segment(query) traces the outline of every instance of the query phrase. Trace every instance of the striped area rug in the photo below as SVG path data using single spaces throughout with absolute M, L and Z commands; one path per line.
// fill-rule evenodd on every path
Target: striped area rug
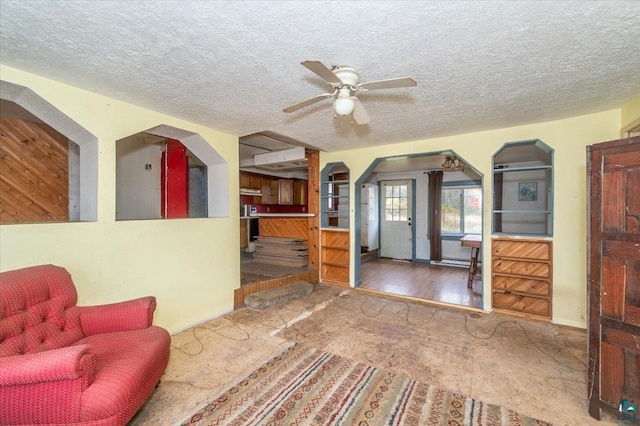
M 329 353 L 316 350 L 300 344 L 296 344 L 255 370 L 186 420 L 182 425 L 371 425 L 548 425 L 548 423 L 531 418 L 499 406 L 484 403 L 413 380 L 405 376 L 386 371 Z

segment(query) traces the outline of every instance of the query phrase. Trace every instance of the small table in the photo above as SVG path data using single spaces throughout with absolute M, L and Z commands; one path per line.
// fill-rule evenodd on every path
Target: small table
M 472 285 L 473 279 L 477 270 L 478 255 L 482 244 L 482 235 L 466 235 L 460 240 L 463 247 L 471 247 L 471 260 L 469 270 L 468 280 L 467 287 L 471 289 Z

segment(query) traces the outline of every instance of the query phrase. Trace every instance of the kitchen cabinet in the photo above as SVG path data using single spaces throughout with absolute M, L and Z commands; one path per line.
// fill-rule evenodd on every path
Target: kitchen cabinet
M 239 180 L 240 182 L 240 188 L 251 188 L 251 175 L 247 173 L 243 172 L 240 172 Z
M 279 184 L 279 179 L 274 179 L 266 177 L 262 177 L 262 204 L 278 204 Z
M 293 193 L 294 185 L 294 181 L 291 179 L 280 179 L 278 182 L 278 204 L 285 205 L 293 205 L 294 203 L 293 201 L 294 197 Z
M 294 190 L 293 199 L 293 205 L 301 205 L 306 206 L 307 204 L 308 185 L 308 181 L 304 180 L 295 180 L 293 185 L 294 185 L 293 192 Z
M 262 188 L 262 183 L 263 179 L 261 176 L 255 175 L 250 175 L 250 181 L 249 188 L 256 190 L 261 190 Z

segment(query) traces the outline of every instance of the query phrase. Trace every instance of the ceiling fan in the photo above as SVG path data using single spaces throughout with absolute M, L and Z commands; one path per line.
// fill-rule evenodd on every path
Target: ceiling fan
M 397 78 L 360 83 L 360 76 L 357 70 L 348 66 L 333 66 L 329 68 L 319 61 L 305 61 L 301 64 L 328 82 L 333 88 L 332 93 L 325 93 L 293 105 L 283 109 L 284 113 L 290 113 L 325 99 L 335 97 L 334 108 L 336 115 L 346 116 L 352 114 L 353 119 L 357 124 L 362 125 L 369 123 L 371 119 L 355 94 L 371 90 L 407 87 L 413 87 L 418 84 L 414 79 L 409 77 Z

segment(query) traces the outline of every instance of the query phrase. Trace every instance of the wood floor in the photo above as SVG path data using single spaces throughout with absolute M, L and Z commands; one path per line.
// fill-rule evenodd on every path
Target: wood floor
M 419 262 L 399 261 L 390 259 L 380 258 L 362 264 L 361 271 L 362 285 L 358 288 L 380 291 L 386 293 L 408 296 L 427 300 L 481 309 L 482 297 L 482 282 L 477 276 L 470 290 L 467 286 L 468 269 L 459 267 L 435 265 Z

